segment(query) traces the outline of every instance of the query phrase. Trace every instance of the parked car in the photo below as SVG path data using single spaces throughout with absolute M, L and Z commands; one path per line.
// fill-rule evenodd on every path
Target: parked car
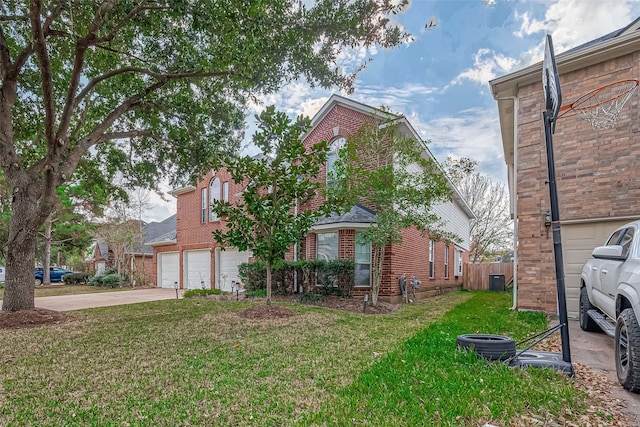
M 5 281 L 5 267 L 1 266 L 0 267 L 0 283 L 6 282 Z
M 64 275 L 68 274 L 72 274 L 75 272 L 57 267 L 50 267 L 50 280 L 52 283 L 57 282 L 61 282 Z M 38 286 L 42 284 L 44 277 L 44 271 L 42 267 L 37 267 L 35 270 L 35 285 Z
M 640 318 L 640 221 L 635 221 L 616 229 L 607 240 L 604 246 L 597 247 L 593 250 L 591 259 L 587 260 L 582 269 L 579 309 L 580 327 L 586 331 L 602 331 L 615 339 L 615 362 L 618 379 L 625 389 L 635 392 L 640 392 L 640 326 L 638 322 Z

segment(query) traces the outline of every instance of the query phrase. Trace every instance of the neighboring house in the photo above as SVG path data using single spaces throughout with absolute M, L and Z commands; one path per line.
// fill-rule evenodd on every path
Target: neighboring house
M 134 273 L 133 279 L 139 284 L 146 284 L 153 283 L 155 263 L 153 257 L 153 247 L 144 243 L 168 236 L 175 236 L 176 224 L 176 215 L 173 215 L 160 222 L 142 223 L 142 229 L 143 235 L 141 240 L 137 242 L 131 247 L 127 249 L 125 262 L 127 270 Z M 100 238 L 95 240 L 90 251 L 92 255 L 88 262 L 88 270 L 97 272 L 95 274 L 103 274 L 107 268 L 114 267 L 114 258 L 105 239 Z
M 96 272 L 97 276 L 103 274 L 107 268 L 111 266 L 113 262 L 113 257 L 109 253 L 108 247 L 106 243 L 103 239 L 95 239 L 93 242 L 89 250 L 90 254 L 87 259 L 87 270 L 91 272 Z
M 175 238 L 157 239 L 149 244 L 153 246 L 156 262 L 156 282 L 159 287 L 202 288 L 216 288 L 229 290 L 239 282 L 238 265 L 249 260 L 253 254 L 232 249 L 221 250 L 213 239 L 212 231 L 225 226 L 210 210 L 210 202 L 215 199 L 227 200 L 232 203 L 240 198 L 245 185 L 234 183 L 225 169 L 208 172 L 197 185 L 177 189 L 170 193 L 177 199 L 177 230 Z M 415 274 L 421 282 L 419 296 L 425 296 L 462 287 L 462 265 L 468 258 L 470 221 L 474 214 L 454 189 L 453 200 L 435 207 L 434 211 L 445 221 L 445 230 L 453 232 L 462 239 L 457 244 L 431 240 L 414 229 L 404 231 L 402 244 L 394 244 L 388 249 L 380 300 L 398 302 L 401 298 L 397 278 L 404 273 L 410 276 Z M 355 295 L 361 295 L 369 289 L 371 277 L 371 251 L 369 245 L 358 244 L 357 234 L 375 222 L 375 212 L 357 204 L 348 214 L 320 219 L 299 245 L 300 259 L 354 259 L 356 263 Z M 381 111 L 334 94 L 312 120 L 312 128 L 304 138 L 304 144 L 308 147 L 323 140 L 328 141 L 333 149 L 328 156 L 328 164 L 332 164 L 337 149 L 348 135 L 358 130 L 365 120 L 375 120 Z M 413 138 L 421 139 L 404 117 L 394 115 L 400 126 L 400 132 Z M 326 182 L 326 167 L 317 178 Z M 319 196 L 312 204 L 320 205 L 323 199 Z M 425 155 L 432 155 L 425 147 Z
M 640 170 L 636 166 L 636 160 L 640 155 L 640 124 L 638 92 L 624 106 L 615 127 L 598 132 L 577 116 L 558 119 L 553 137 L 565 274 L 568 315 L 577 316 L 581 267 L 595 246 L 602 245 L 609 234 L 620 225 L 640 217 Z M 541 62 L 489 82 L 498 105 L 504 153 L 507 168 L 516 240 L 515 269 L 514 273 L 517 308 L 555 313 L 557 308 L 555 269 L 549 211 L 550 207 L 545 142 L 542 119 L 544 105 Z M 569 104 L 588 92 L 609 83 L 624 79 L 637 79 L 640 75 L 640 18 L 626 27 L 556 56 L 564 105 Z

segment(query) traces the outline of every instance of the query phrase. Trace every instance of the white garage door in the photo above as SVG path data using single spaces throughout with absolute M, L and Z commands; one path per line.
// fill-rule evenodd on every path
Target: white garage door
M 183 286 L 187 289 L 211 289 L 211 252 L 208 250 L 201 250 L 183 251 L 184 266 L 184 277 Z
M 158 253 L 158 286 L 162 288 L 175 288 L 175 283 L 177 283 L 179 279 L 179 260 L 178 253 Z
M 234 288 L 236 288 L 235 284 L 240 282 L 241 280 L 238 274 L 238 266 L 242 263 L 247 262 L 252 255 L 251 252 L 241 252 L 233 250 L 228 250 L 222 251 L 218 249 L 219 257 L 219 261 L 217 271 L 217 283 L 216 287 L 225 291 L 230 291 Z
M 563 249 L 563 257 L 565 269 L 565 285 L 567 301 L 567 309 L 569 317 L 577 318 L 578 314 L 580 279 L 582 267 L 585 261 L 591 257 L 591 253 L 595 247 L 603 245 L 610 234 L 618 227 L 625 224 L 630 221 L 626 220 L 624 221 L 617 221 L 590 223 L 561 225 L 561 233 Z

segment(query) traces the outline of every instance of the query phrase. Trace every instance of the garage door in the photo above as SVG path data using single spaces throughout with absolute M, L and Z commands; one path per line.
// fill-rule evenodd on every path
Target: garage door
M 216 287 L 225 291 L 230 291 L 235 288 L 235 284 L 240 282 L 241 280 L 238 274 L 238 266 L 242 263 L 247 262 L 252 255 L 251 252 L 242 252 L 231 250 L 222 251 L 218 249 L 219 259 L 217 273 L 217 283 Z
M 603 245 L 610 234 L 618 227 L 628 222 L 629 221 L 615 221 L 605 222 L 561 225 L 561 231 L 563 250 L 563 258 L 565 266 L 565 283 L 567 302 L 568 317 L 577 318 L 578 314 L 579 293 L 580 285 L 580 277 L 583 264 L 589 258 L 594 247 Z
M 158 286 L 162 288 L 175 288 L 175 284 L 179 279 L 179 270 L 178 253 L 158 253 Z
M 201 250 L 183 251 L 184 266 L 184 277 L 183 286 L 187 289 L 211 289 L 211 252 L 208 250 Z

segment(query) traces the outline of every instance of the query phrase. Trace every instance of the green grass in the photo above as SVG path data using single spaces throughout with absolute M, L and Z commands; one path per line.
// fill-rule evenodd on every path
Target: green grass
M 523 413 L 561 414 L 565 404 L 578 414 L 584 410 L 586 398 L 566 377 L 546 370 L 522 371 L 476 359 L 475 355 L 455 350 L 456 334 L 476 332 L 508 334 L 518 338 L 545 327 L 545 318 L 538 314 L 509 312 L 507 295 L 461 292 L 410 305 L 391 315 L 370 316 L 303 305 L 286 305 L 299 313 L 291 318 L 265 321 L 243 319 L 234 313 L 251 303 L 185 299 L 77 311 L 71 323 L 41 328 L 0 332 L 0 425 L 85 426 L 127 426 L 232 425 L 241 426 L 328 425 L 476 425 L 482 420 L 509 420 Z
M 131 288 L 121 288 L 109 289 L 84 285 L 70 285 L 57 284 L 50 286 L 39 286 L 35 287 L 35 297 L 57 296 L 66 295 L 81 294 L 92 293 L 109 292 L 127 290 L 131 290 Z M 0 300 L 3 299 L 4 289 L 0 287 Z

